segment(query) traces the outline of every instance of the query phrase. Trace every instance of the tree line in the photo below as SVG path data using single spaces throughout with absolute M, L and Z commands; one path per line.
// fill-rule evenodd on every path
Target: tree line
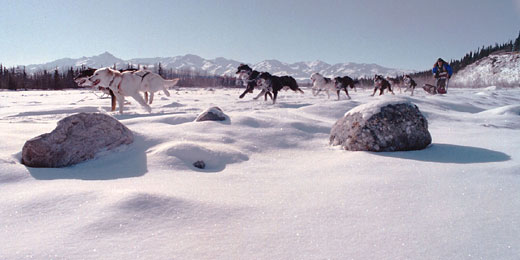
M 21 66 L 8 68 L 0 64 L 0 89 L 7 89 L 11 90 L 24 89 L 32 89 L 57 90 L 79 88 L 73 79 L 88 68 L 83 66 L 75 68 L 71 67 L 65 70 L 60 70 L 56 68 L 50 71 L 45 69 L 34 73 L 27 73 L 25 66 Z M 228 76 L 221 76 L 211 75 L 204 71 L 199 71 L 187 69 L 164 69 L 160 63 L 150 67 L 150 70 L 161 75 L 164 79 L 180 78 L 178 86 L 187 87 L 198 87 L 202 86 L 215 87 L 221 86 L 230 87 L 238 87 L 236 78 Z M 118 69 L 147 69 L 146 66 L 137 65 L 137 68 L 129 64 L 124 68 L 117 68 L 115 64 L 111 68 Z
M 455 60 L 451 60 L 449 63 L 453 70 L 453 74 L 463 69 L 467 66 L 483 58 L 487 57 L 492 54 L 498 53 L 509 52 L 520 52 L 520 31 L 519 34 L 515 41 L 509 40 L 511 41 L 501 44 L 495 43 L 495 45 L 483 46 L 474 51 L 471 51 L 464 56 L 460 59 Z M 427 70 L 411 74 L 412 77 L 422 78 L 420 77 L 431 77 L 431 70 Z M 433 62 L 432 65 L 433 68 Z

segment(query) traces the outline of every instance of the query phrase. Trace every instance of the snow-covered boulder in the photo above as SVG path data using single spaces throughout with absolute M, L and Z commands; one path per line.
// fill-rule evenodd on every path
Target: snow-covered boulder
M 427 147 L 432 141 L 431 136 L 428 130 L 428 124 L 426 119 L 415 105 L 408 101 L 401 99 L 389 99 L 391 100 L 376 101 L 358 106 L 349 111 L 332 126 L 330 137 L 330 144 L 335 145 L 341 145 L 345 150 L 360 151 L 371 151 L 380 152 L 399 151 L 418 150 Z
M 218 107 L 211 107 L 202 112 L 195 120 L 196 122 L 205 121 L 225 121 L 228 117 L 228 116 L 224 114 L 222 110 Z
M 46 133 L 27 141 L 23 147 L 22 152 L 22 163 L 30 167 L 63 167 L 72 165 L 92 158 L 99 152 L 109 150 L 124 144 L 129 144 L 133 142 L 133 133 L 116 119 L 106 114 L 92 113 L 81 113 L 69 116 L 59 121 L 56 128 L 50 133 Z

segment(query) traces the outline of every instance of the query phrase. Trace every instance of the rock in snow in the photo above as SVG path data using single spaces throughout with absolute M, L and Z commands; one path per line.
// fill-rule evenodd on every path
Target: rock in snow
M 22 163 L 30 167 L 63 167 L 72 165 L 93 158 L 99 151 L 109 150 L 124 144 L 129 144 L 133 142 L 133 133 L 116 119 L 106 114 L 92 113 L 81 113 L 69 116 L 59 121 L 57 126 L 51 133 L 47 133 L 34 138 L 26 142 L 22 150 Z
M 219 107 L 212 107 L 208 109 L 207 109 L 200 114 L 195 120 L 196 122 L 205 121 L 223 121 L 227 119 L 228 118 Z
M 335 145 L 341 145 L 344 149 L 354 151 L 371 151 L 380 152 L 399 151 L 418 150 L 427 147 L 432 141 L 431 136 L 428 130 L 428 124 L 426 119 L 415 105 L 407 100 L 395 100 L 378 101 L 365 104 L 354 108 L 349 111 L 332 126 L 330 137 L 330 144 Z
M 204 161 L 200 160 L 193 163 L 194 168 L 195 167 L 201 169 L 205 169 L 205 165 Z

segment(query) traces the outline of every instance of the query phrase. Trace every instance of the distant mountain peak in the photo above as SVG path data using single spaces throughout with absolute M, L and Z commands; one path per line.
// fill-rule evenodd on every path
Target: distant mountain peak
M 106 51 L 102 53 L 101 54 L 96 56 L 97 57 L 105 57 L 112 58 L 116 58 L 115 56 L 107 51 Z
M 106 51 L 98 55 L 90 57 L 83 57 L 76 59 L 66 58 L 43 64 L 27 66 L 27 71 L 33 73 L 45 69 L 53 69 L 66 70 L 72 67 L 86 67 L 97 68 L 110 66 L 111 67 L 115 65 L 119 68 L 126 68 L 129 64 L 135 67 L 139 65 L 152 69 L 160 63 L 163 69 L 168 69 L 181 70 L 185 69 L 203 71 L 209 74 L 220 75 L 235 75 L 236 69 L 241 63 L 248 64 L 245 62 L 237 61 L 221 57 L 213 59 L 206 59 L 194 54 L 187 54 L 182 56 L 168 57 L 142 58 L 136 58 L 128 60 L 123 60 L 116 57 L 108 51 Z M 318 72 L 327 77 L 348 75 L 355 78 L 368 76 L 371 77 L 374 73 L 393 76 L 399 74 L 409 73 L 413 71 L 387 68 L 374 64 L 339 63 L 332 65 L 319 60 L 304 62 L 298 62 L 290 64 L 274 59 L 269 59 L 254 64 L 250 64 L 253 69 L 260 71 L 265 71 L 275 75 L 290 75 L 301 81 L 308 81 L 311 73 Z

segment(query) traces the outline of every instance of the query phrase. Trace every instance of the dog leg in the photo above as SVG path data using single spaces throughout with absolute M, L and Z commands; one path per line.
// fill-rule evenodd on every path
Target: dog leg
M 132 95 L 132 96 L 146 111 L 150 113 L 151 111 L 151 107 L 149 106 L 138 92 L 137 92 Z
M 347 87 L 345 87 L 344 90 L 349 100 L 352 98 L 349 96 Z
M 168 97 L 170 97 L 170 94 L 166 87 L 163 87 L 163 93 Z
M 246 88 L 246 90 L 238 97 L 241 99 L 248 93 L 253 93 L 253 91 L 254 87 L 250 87 L 249 84 Z
M 372 94 L 369 96 L 374 96 L 378 88 L 376 88 L 378 87 L 374 88 L 374 90 Z
M 147 104 L 149 100 L 148 97 L 148 93 L 146 92 L 144 92 L 144 99 Z
M 274 90 L 273 93 L 274 97 L 272 98 L 273 100 L 273 104 L 277 103 L 276 102 L 278 91 Z
M 340 90 L 335 91 L 337 92 L 337 100 L 340 100 Z
M 252 99 L 256 100 L 260 97 L 266 93 L 265 89 L 261 89 L 263 90 L 254 98 Z
M 271 93 L 272 92 L 267 91 L 266 93 L 266 97 L 268 94 L 270 98 L 273 99 L 273 97 Z M 266 99 L 265 100 L 266 102 Z
M 150 92 L 150 97 L 149 104 L 152 104 L 154 96 L 154 93 L 152 92 Z
M 120 114 L 123 114 L 125 100 L 124 96 L 119 94 L 118 92 L 114 92 L 114 93 L 116 97 L 116 99 L 119 105 L 119 110 Z
M 113 91 L 109 89 L 109 91 L 111 98 L 111 110 L 112 112 L 115 111 L 116 107 L 116 100 L 117 102 L 116 96 L 115 96 Z

